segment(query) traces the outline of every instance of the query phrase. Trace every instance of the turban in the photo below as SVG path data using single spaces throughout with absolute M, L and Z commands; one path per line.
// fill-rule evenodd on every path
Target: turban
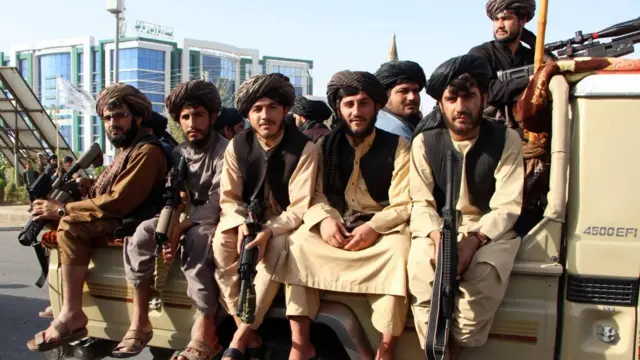
M 233 108 L 223 107 L 214 123 L 213 127 L 215 131 L 219 131 L 227 126 L 234 126 L 239 123 L 243 122 L 243 118 L 240 114 L 237 109 Z
M 138 89 L 130 85 L 122 83 L 115 83 L 106 87 L 100 92 L 96 101 L 96 112 L 99 117 L 103 117 L 105 109 L 109 106 L 118 106 L 116 102 L 126 105 L 135 116 L 139 116 L 146 120 L 151 116 L 152 108 L 151 103 L 145 95 Z
M 190 81 L 181 83 L 173 89 L 165 100 L 165 104 L 169 113 L 175 121 L 179 121 L 180 113 L 185 105 L 194 106 L 201 106 L 207 109 L 211 113 L 219 113 L 221 106 L 221 100 L 219 92 L 215 85 L 209 82 L 202 80 L 192 80 Z
M 486 4 L 486 13 L 489 18 L 493 19 L 500 13 L 506 10 L 510 10 L 515 12 L 518 16 L 526 18 L 527 22 L 531 20 L 534 16 L 536 8 L 535 0 L 488 0 Z
M 297 114 L 303 116 L 309 120 L 317 120 L 324 121 L 328 119 L 332 114 L 332 112 L 325 102 L 317 100 L 310 100 L 304 97 L 300 96 L 297 97 L 291 110 L 292 113 Z
M 386 90 L 390 90 L 397 85 L 404 83 L 414 83 L 418 85 L 422 91 L 426 84 L 426 77 L 424 72 L 420 65 L 412 61 L 393 61 L 385 63 L 377 70 L 375 74 L 379 81 L 382 83 Z
M 168 124 L 168 119 L 160 113 L 153 111 L 151 117 L 145 120 L 143 124 L 145 128 L 151 129 L 156 136 L 163 133 L 166 129 Z
M 236 99 L 236 107 L 242 116 L 246 118 L 251 108 L 259 98 L 267 97 L 277 102 L 284 107 L 289 108 L 293 105 L 295 97 L 295 90 L 288 77 L 278 73 L 272 73 L 265 75 L 257 75 L 252 77 L 247 80 L 240 86 L 235 95 Z
M 339 107 L 337 103 L 337 97 L 340 89 L 348 87 L 357 89 L 357 90 L 365 92 L 375 103 L 385 106 L 387 101 L 387 95 L 383 85 L 380 82 L 374 75 L 368 72 L 360 71 L 353 71 L 345 70 L 334 74 L 327 86 L 327 96 L 329 104 L 337 115 L 339 112 Z
M 427 83 L 426 92 L 437 101 L 441 100 L 444 93 L 451 81 L 464 74 L 469 74 L 475 81 L 482 93 L 487 91 L 492 74 L 492 70 L 487 60 L 481 56 L 470 54 L 464 55 L 452 58 L 437 67 L 432 74 Z

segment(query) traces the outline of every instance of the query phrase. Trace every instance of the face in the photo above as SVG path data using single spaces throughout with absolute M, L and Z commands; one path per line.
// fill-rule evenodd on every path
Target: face
M 71 162 L 64 162 L 63 165 L 66 170 L 70 169 L 73 163 Z
M 306 121 L 305 117 L 294 113 L 293 116 L 295 119 L 295 123 L 297 127 L 303 126 L 301 125 Z
M 239 123 L 232 126 L 226 125 L 222 130 L 222 135 L 226 138 L 230 140 L 237 134 L 243 131 L 244 129 L 244 122 Z
M 402 118 L 407 118 L 416 116 L 420 110 L 420 104 L 421 100 L 420 95 L 420 88 L 418 84 L 410 83 L 403 83 L 405 84 L 400 84 L 391 89 L 389 93 L 389 98 L 386 106 L 389 111 Z
M 105 109 L 102 119 L 104 122 L 106 132 L 110 142 L 115 146 L 119 148 L 124 148 L 131 144 L 137 133 L 141 123 L 141 117 L 136 117 L 134 118 L 128 107 L 123 105 Z
M 511 43 L 518 40 L 525 24 L 525 19 L 520 20 L 513 11 L 503 11 L 496 16 L 493 20 L 494 39 L 497 41 L 507 43 Z
M 473 134 L 480 124 L 487 97 L 487 94 L 482 95 L 477 87 L 473 87 L 470 92 L 454 94 L 450 91 L 450 86 L 444 93 L 442 99 L 439 105 L 443 114 L 446 125 L 451 132 L 461 137 L 467 137 Z
M 267 140 L 277 138 L 283 129 L 284 125 L 284 117 L 289 109 L 282 106 L 269 98 L 265 97 L 256 101 L 249 111 L 248 117 L 251 126 L 258 136 Z
M 181 127 L 187 138 L 190 143 L 198 147 L 204 146 L 208 141 L 211 134 L 211 125 L 216 118 L 218 114 L 210 114 L 206 108 L 202 106 L 198 106 L 196 107 L 186 107 L 181 110 L 179 117 Z
M 349 135 L 356 137 L 365 137 L 371 134 L 375 125 L 377 114 L 380 108 L 367 94 L 362 91 L 355 95 L 343 97 L 340 103 L 340 111 L 344 122 L 347 127 Z

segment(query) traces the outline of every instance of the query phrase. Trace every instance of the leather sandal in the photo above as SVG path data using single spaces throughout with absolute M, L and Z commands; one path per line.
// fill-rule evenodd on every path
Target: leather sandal
M 63 345 L 85 338 L 88 334 L 88 331 L 86 327 L 74 330 L 69 329 L 66 324 L 56 319 L 50 325 L 58 332 L 59 336 L 57 340 L 45 339 L 45 330 L 39 332 L 35 335 L 34 339 L 30 340 L 26 344 L 30 351 L 37 352 L 43 352 L 51 350 Z
M 213 347 L 204 343 L 200 341 L 195 340 L 191 340 L 187 345 L 184 350 L 172 357 L 171 360 L 177 360 L 181 356 L 189 360 L 209 360 L 213 358 L 217 355 L 222 351 L 222 346 L 219 344 L 217 344 Z
M 126 332 L 126 333 L 122 340 L 116 347 L 112 352 L 111 357 L 120 359 L 125 358 L 130 358 L 138 355 L 144 350 L 146 346 L 153 336 L 153 331 L 145 332 L 139 330 L 131 329 Z M 130 351 L 122 351 L 126 349 Z
M 244 360 L 245 358 L 245 354 L 237 349 L 233 348 L 228 348 L 223 352 L 222 357 L 222 359 L 226 358 L 230 358 L 234 360 Z

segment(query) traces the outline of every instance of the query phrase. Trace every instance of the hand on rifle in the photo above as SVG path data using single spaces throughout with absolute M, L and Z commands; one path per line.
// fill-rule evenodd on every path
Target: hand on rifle
M 352 232 L 352 238 L 347 245 L 345 245 L 343 249 L 349 251 L 358 251 L 366 249 L 370 247 L 375 244 L 378 239 L 380 234 L 373 229 L 367 222 L 355 228 Z
M 267 227 L 263 227 L 261 231 L 257 235 L 254 241 L 247 244 L 246 249 L 251 249 L 257 246 L 258 248 L 258 261 L 261 261 L 264 255 L 268 241 L 272 236 L 272 231 Z M 249 235 L 248 225 L 244 224 L 238 227 L 238 254 L 242 253 L 242 244 L 245 236 Z
M 328 244 L 336 248 L 342 248 L 350 242 L 348 241 L 352 238 L 352 234 L 348 232 L 343 223 L 340 222 L 330 217 L 328 217 L 320 223 L 320 234 L 322 239 Z
M 182 234 L 189 230 L 193 225 L 191 221 L 188 219 L 180 223 L 178 223 L 171 227 L 171 233 L 167 242 L 163 244 L 162 255 L 164 262 L 167 263 L 173 260 L 179 243 L 180 238 Z
M 79 177 L 75 179 L 75 181 L 82 197 L 84 198 L 89 192 L 93 184 L 93 180 L 83 177 Z
M 440 231 L 433 231 L 427 236 L 433 241 L 434 245 L 434 251 L 432 259 L 432 263 L 434 268 L 435 268 L 438 258 L 438 250 L 440 245 L 441 235 Z
M 185 211 L 189 203 L 189 198 L 187 192 L 183 191 L 180 191 L 180 196 L 181 202 L 177 209 L 178 213 L 181 213 Z
M 458 242 L 458 269 L 457 267 L 458 280 L 465 273 L 469 266 L 475 254 L 480 247 L 481 242 L 477 235 L 470 233 Z
M 50 200 L 36 199 L 32 204 L 32 210 L 31 214 L 35 220 L 59 220 L 58 210 L 65 205 L 55 200 Z

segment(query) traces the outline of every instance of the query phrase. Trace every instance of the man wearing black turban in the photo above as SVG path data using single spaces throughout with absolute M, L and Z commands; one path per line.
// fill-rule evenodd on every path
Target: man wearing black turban
M 487 100 L 491 71 L 486 59 L 473 55 L 464 55 L 446 61 L 435 70 L 428 82 L 427 93 L 437 100 L 436 109 L 444 125 L 426 130 L 417 135 L 412 142 L 410 173 L 410 193 L 412 204 L 410 225 L 412 238 L 408 264 L 409 289 L 412 295 L 412 309 L 418 334 L 426 334 L 435 272 L 434 261 L 440 242 L 440 224 L 447 182 L 445 155 L 450 149 L 455 154 L 453 167 L 455 171 L 457 208 L 463 213 L 458 231 L 458 273 L 460 277 L 456 316 L 450 333 L 452 338 L 449 344 L 455 344 L 449 351 L 450 359 L 454 359 L 460 347 L 480 347 L 486 342 L 494 315 L 502 300 L 521 240 L 513 229 L 521 211 L 524 185 L 524 165 L 521 140 L 517 132 L 500 123 L 483 117 L 483 110 Z M 424 338 L 420 335 L 419 339 L 424 349 Z
M 492 70 L 492 78 L 490 83 L 487 103 L 493 110 L 488 109 L 488 114 L 494 115 L 498 109 L 505 115 L 511 116 L 510 112 L 504 113 L 504 107 L 514 105 L 522 91 L 527 87 L 529 81 L 528 77 L 503 81 L 498 80 L 497 72 L 533 64 L 534 58 L 535 35 L 523 27 L 534 17 L 536 7 L 535 0 L 488 0 L 486 4 L 486 14 L 493 22 L 494 40 L 482 44 L 471 49 L 469 53 L 481 56 L 488 60 Z M 521 41 L 528 45 L 529 47 L 522 46 Z M 515 126 L 514 122 L 509 121 L 511 126 Z
M 413 131 L 421 119 L 420 106 L 421 101 L 420 94 L 426 83 L 426 77 L 423 70 L 420 65 L 412 61 L 392 61 L 384 64 L 379 68 L 375 74 L 378 79 L 383 85 L 387 92 L 388 98 L 386 105 L 379 113 L 376 127 L 406 138 L 411 139 Z
M 297 97 L 291 110 L 295 123 L 303 133 L 309 137 L 313 142 L 317 142 L 320 138 L 330 133 L 330 129 L 323 123 L 331 117 L 332 112 L 325 102 L 317 100 L 310 100 L 302 96 Z
M 385 88 L 372 73 L 357 71 L 340 71 L 331 78 L 327 91 L 328 102 L 334 111 L 338 123 L 329 134 L 317 142 L 322 151 L 322 166 L 316 181 L 318 189 L 312 203 L 317 204 L 305 214 L 305 226 L 291 236 L 287 255 L 280 261 L 274 280 L 288 284 L 287 313 L 296 326 L 292 326 L 292 333 L 302 353 L 289 358 L 312 358 L 315 352 L 308 338 L 310 322 L 318 312 L 320 290 L 365 294 L 372 303 L 372 324 L 382 335 L 376 359 L 393 359 L 396 340 L 404 330 L 407 312 L 406 262 L 410 240 L 407 223 L 411 205 L 408 194 L 409 142 L 404 138 L 375 127 L 377 113 L 388 102 Z

